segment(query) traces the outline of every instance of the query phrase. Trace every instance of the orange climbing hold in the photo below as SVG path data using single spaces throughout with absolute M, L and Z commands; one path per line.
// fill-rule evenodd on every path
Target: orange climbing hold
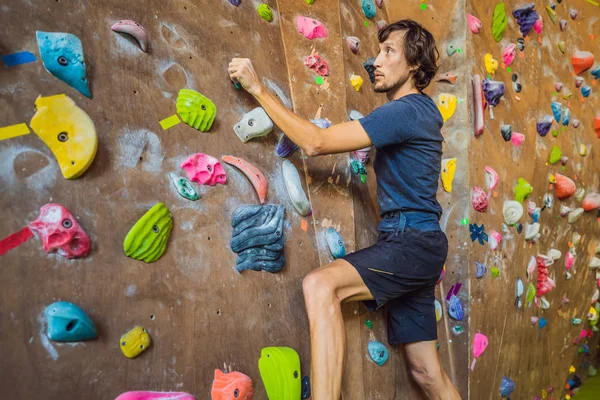
M 600 137 L 600 116 L 596 115 L 594 119 L 594 123 L 593 125 L 595 131 L 599 139 Z
M 556 184 L 556 195 L 558 199 L 563 200 L 568 198 L 574 194 L 576 190 L 575 184 L 573 180 L 561 174 L 555 174 Z
M 584 71 L 592 67 L 594 63 L 594 56 L 592 53 L 585 51 L 581 51 L 577 50 L 573 54 L 571 59 L 575 74 L 579 75 Z

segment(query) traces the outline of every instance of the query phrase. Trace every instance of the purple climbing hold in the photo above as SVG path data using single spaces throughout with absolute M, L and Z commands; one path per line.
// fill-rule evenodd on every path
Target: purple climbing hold
M 237 7 L 238 6 L 239 6 L 241 0 L 228 0 L 230 4 L 231 4 Z
M 505 86 L 503 82 L 490 80 L 491 79 L 484 79 L 482 83 L 482 87 L 484 94 L 486 100 L 490 106 L 495 106 L 499 103 L 500 99 L 505 93 Z
M 501 397 L 506 397 L 508 396 L 514 391 L 515 387 L 515 383 L 510 378 L 503 376 L 501 382 L 500 389 Z
M 299 147 L 290 139 L 284 134 L 283 134 L 280 139 L 276 147 L 275 152 L 279 157 L 284 158 L 288 157 L 298 150 Z
M 446 301 L 448 305 L 448 314 L 454 319 L 458 321 L 463 320 L 464 316 L 464 310 L 458 294 L 462 285 L 461 283 L 457 283 L 452 285 L 449 290 L 446 297 Z
M 536 129 L 539 135 L 543 137 L 546 136 L 550 129 L 552 125 L 553 117 L 549 115 L 545 115 L 542 119 L 542 120 L 536 123 Z
M 487 270 L 486 266 L 482 263 L 476 261 L 475 263 L 476 265 L 476 278 L 479 279 L 483 277 L 487 271 Z
M 539 15 L 535 9 L 535 3 L 529 3 L 525 5 L 517 8 L 513 10 L 512 15 L 516 19 L 520 29 L 522 35 L 526 36 L 533 27 L 536 22 L 539 18 Z

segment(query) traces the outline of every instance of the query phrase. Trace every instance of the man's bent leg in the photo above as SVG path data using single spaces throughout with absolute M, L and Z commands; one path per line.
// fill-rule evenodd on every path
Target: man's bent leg
M 341 388 L 346 338 L 341 310 L 341 302 L 346 299 L 352 299 L 353 301 L 374 299 L 354 266 L 344 260 L 340 259 L 313 271 L 306 276 L 303 281 L 303 289 L 310 327 L 311 347 L 311 391 L 313 400 L 339 400 L 341 393 Z
M 455 387 L 441 367 L 438 356 L 436 341 L 421 341 L 423 342 L 406 343 L 404 347 L 412 376 L 426 394 L 429 400 L 460 400 L 460 396 Z

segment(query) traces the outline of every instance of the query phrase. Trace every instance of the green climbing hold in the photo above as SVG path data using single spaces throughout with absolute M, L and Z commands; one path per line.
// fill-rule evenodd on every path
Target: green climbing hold
M 536 289 L 532 282 L 531 284 L 530 282 L 526 295 L 526 303 L 529 304 L 534 298 L 536 294 Z
M 523 200 L 531 194 L 533 190 L 533 188 L 526 180 L 522 178 L 518 178 L 518 182 L 514 189 L 515 196 L 514 197 L 515 200 L 521 203 L 523 202 Z
M 360 174 L 360 177 L 361 183 L 365 183 L 366 182 L 366 178 L 364 174 Z
M 364 322 L 366 326 L 370 329 L 372 329 L 373 325 L 373 322 L 371 320 L 367 320 Z
M 492 267 L 491 269 L 491 273 L 493 277 L 493 278 L 497 278 L 500 274 L 500 272 L 499 268 L 495 267 Z
M 354 175 L 366 175 L 367 173 L 364 164 L 357 160 L 352 160 L 351 163 L 351 168 Z
M 552 131 L 552 136 L 554 137 L 558 137 L 559 133 L 559 131 L 555 129 L 553 130 Z
M 176 103 L 176 107 L 177 113 L 185 123 L 194 128 L 203 132 L 208 131 L 211 127 L 216 115 L 216 106 L 212 101 L 198 92 L 188 89 L 181 89 L 179 92 Z
M 496 42 L 499 42 L 502 38 L 507 26 L 507 14 L 505 8 L 505 3 L 498 3 L 494 10 L 492 22 L 492 34 Z
M 301 398 L 301 377 L 300 360 L 297 353 L 294 349 L 287 347 L 269 347 L 262 349 L 258 364 L 260 375 L 267 393 L 268 399 L 287 400 L 296 400 Z
M 549 160 L 549 163 L 553 165 L 554 164 L 560 160 L 562 156 L 562 153 L 559 147 L 555 145 L 552 149 Z
M 310 5 L 314 4 L 314 0 L 304 0 L 306 4 Z
M 268 4 L 262 4 L 259 5 L 257 10 L 260 17 L 264 19 L 268 22 L 272 22 L 273 18 L 273 14 L 271 9 Z
M 173 226 L 172 215 L 164 204 L 158 203 L 153 207 L 131 228 L 124 241 L 124 252 L 129 257 L 149 263 L 157 260 L 161 257 L 165 250 Z
M 463 332 L 463 327 L 461 325 L 457 325 L 452 328 L 453 332 L 458 335 L 459 334 Z
M 200 197 L 190 181 L 183 177 L 178 176 L 172 173 L 169 175 L 179 195 L 189 200 L 194 201 L 198 200 Z

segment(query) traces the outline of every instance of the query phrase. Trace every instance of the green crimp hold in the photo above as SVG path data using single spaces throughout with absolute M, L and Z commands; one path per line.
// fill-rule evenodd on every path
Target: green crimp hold
M 370 329 L 372 329 L 373 325 L 373 322 L 371 320 L 367 320 L 363 323 Z
M 531 283 L 530 282 L 526 295 L 526 303 L 529 304 L 534 298 L 536 294 L 536 290 L 535 286 Z
M 562 153 L 559 147 L 555 145 L 552 149 L 550 156 L 549 161 L 550 164 L 554 164 L 559 161 L 562 157 Z
M 273 15 L 272 11 L 268 5 L 263 3 L 259 5 L 257 10 L 260 17 L 261 17 L 267 21 L 267 22 L 271 22 L 273 19 Z
M 352 171 L 354 175 L 366 175 L 367 173 L 364 164 L 357 160 L 353 160 L 352 159 L 351 164 Z
M 169 175 L 179 195 L 189 200 L 194 201 L 201 199 L 199 195 L 192 185 L 192 183 L 188 179 L 176 175 L 171 173 Z
M 522 203 L 525 198 L 529 196 L 533 190 L 533 188 L 526 180 L 522 178 L 518 178 L 518 182 L 516 186 L 514 188 L 514 192 L 515 194 L 514 199 L 519 202 Z
M 452 329 L 455 334 L 459 334 L 463 332 L 463 327 L 460 325 L 456 325 L 458 326 L 454 326 Z
M 500 274 L 500 272 L 499 268 L 495 267 L 491 268 L 491 273 L 493 277 L 493 278 L 497 278 Z
M 177 113 L 185 123 L 194 128 L 203 132 L 207 132 L 211 127 L 216 115 L 216 106 L 211 100 L 199 93 L 193 90 L 187 89 L 181 89 L 179 92 L 176 103 L 176 107 Z
M 147 212 L 142 217 L 131 229 L 124 240 L 124 252 L 129 257 L 149 263 L 158 260 L 164 252 L 173 226 L 172 216 L 167 207 L 163 203 L 158 203 Z
M 572 318 L 572 324 L 575 325 L 580 325 L 582 323 L 582 319 L 578 318 Z
M 494 10 L 492 24 L 492 35 L 496 42 L 499 42 L 502 38 L 507 26 L 507 14 L 505 10 L 505 3 L 498 3 Z

